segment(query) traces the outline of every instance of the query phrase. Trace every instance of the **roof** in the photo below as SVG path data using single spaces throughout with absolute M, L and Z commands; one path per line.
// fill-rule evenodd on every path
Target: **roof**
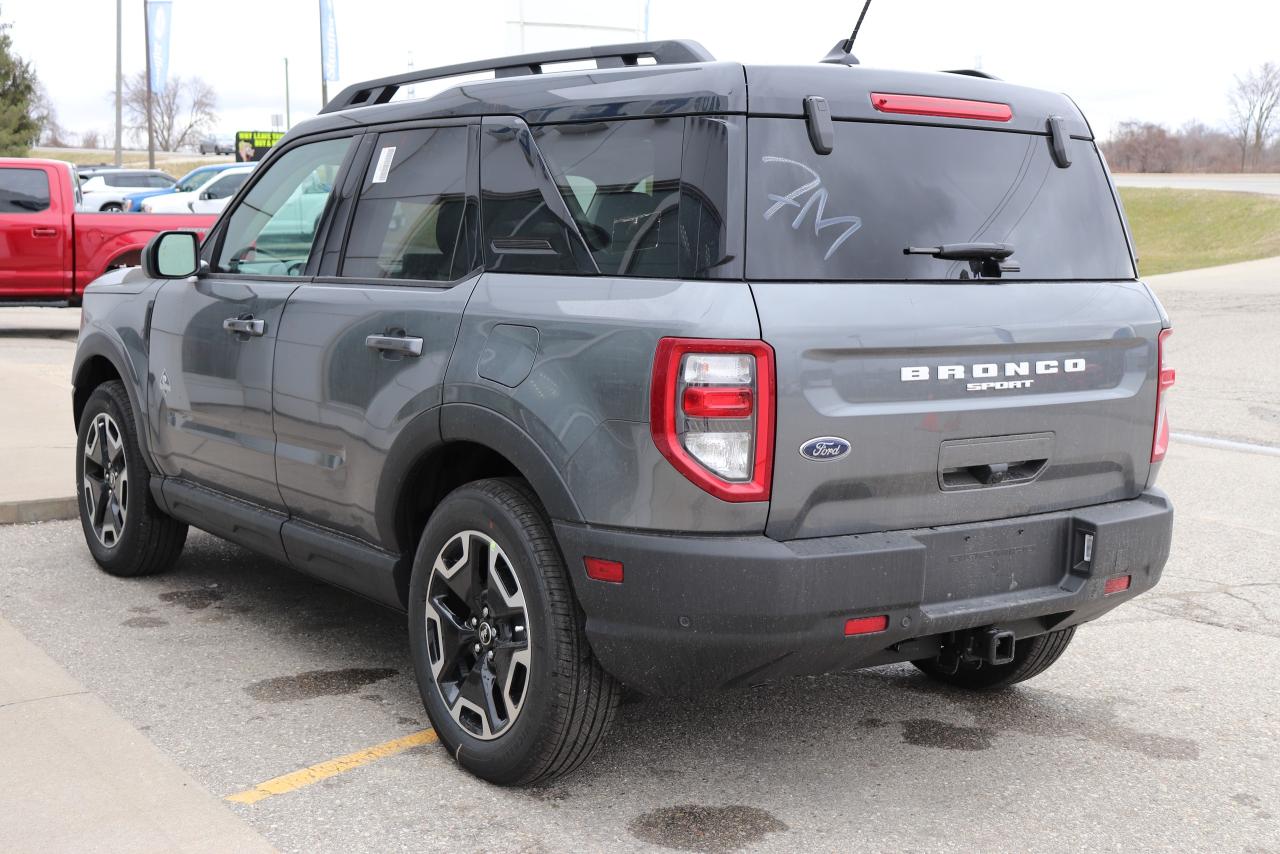
M 652 65 L 618 64 L 584 70 L 542 73 L 542 64 L 551 54 L 511 57 L 378 79 L 348 87 L 318 116 L 297 125 L 289 137 L 359 125 L 490 115 L 518 115 L 530 124 L 718 113 L 803 117 L 803 98 L 816 95 L 827 99 L 833 119 L 889 120 L 871 106 L 870 92 L 902 93 L 1007 103 L 1013 108 L 1012 120 L 996 124 L 989 121 L 894 115 L 893 120 L 1045 133 L 1048 116 L 1060 116 L 1070 135 L 1091 138 L 1089 126 L 1072 101 L 1064 95 L 964 73 L 903 71 L 837 64 L 775 66 L 687 60 L 704 50 L 692 42 L 664 42 L 592 48 L 581 56 L 635 59 L 635 52 L 649 46 L 676 46 L 687 52 Z M 436 79 L 479 69 L 495 70 L 495 79 L 464 82 L 424 99 L 380 103 L 414 80 Z M 572 52 L 556 52 L 559 61 Z

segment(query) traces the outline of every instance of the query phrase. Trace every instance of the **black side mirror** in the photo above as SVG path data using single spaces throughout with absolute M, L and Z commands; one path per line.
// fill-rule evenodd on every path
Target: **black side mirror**
M 165 231 L 153 236 L 144 249 L 142 255 L 143 268 L 147 276 L 152 278 L 175 279 L 186 278 L 196 274 L 199 269 L 199 236 L 193 231 Z
M 209 190 L 205 190 L 200 193 L 199 198 L 201 200 L 209 200 L 213 198 Z

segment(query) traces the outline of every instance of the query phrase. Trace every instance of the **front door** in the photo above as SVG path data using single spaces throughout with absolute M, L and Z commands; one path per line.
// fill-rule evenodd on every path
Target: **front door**
M 224 222 L 224 229 L 215 236 L 209 270 L 196 279 L 168 281 L 156 297 L 151 326 L 149 407 L 156 459 L 164 474 L 182 478 L 278 511 L 285 507 L 275 479 L 275 434 L 272 411 L 272 383 L 277 341 L 286 301 L 308 274 L 323 201 L 313 201 L 306 222 L 298 221 L 295 197 L 305 189 L 312 196 L 333 186 L 352 140 L 342 137 L 296 146 L 272 160 Z
M 69 266 L 66 255 L 72 238 L 66 231 L 70 223 L 69 211 L 60 210 L 52 203 L 50 167 L 30 166 L 0 168 L 0 298 L 42 297 L 53 298 L 69 295 Z

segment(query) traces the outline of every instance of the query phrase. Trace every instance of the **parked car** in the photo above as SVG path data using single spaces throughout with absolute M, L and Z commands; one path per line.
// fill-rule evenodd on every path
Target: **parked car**
M 198 146 L 199 154 L 205 154 L 226 155 L 233 154 L 235 150 L 235 145 L 234 138 L 227 136 L 209 136 L 201 140 Z
M 221 173 L 238 165 L 233 163 L 214 164 L 198 167 L 182 177 L 173 185 L 167 188 L 146 190 L 128 194 L 123 199 L 125 212 L 136 212 L 142 210 L 142 202 L 146 199 L 171 193 L 184 193 L 199 189 Z
M 177 183 L 173 177 L 160 170 L 105 169 L 94 172 L 81 180 L 82 201 L 79 209 L 83 211 L 122 212 L 125 208 L 125 197 L 132 193 L 151 189 L 165 190 L 170 189 Z
M 158 235 L 144 254 L 144 271 L 109 276 L 88 288 L 73 377 L 82 527 L 91 555 L 108 573 L 134 577 L 173 568 L 191 524 L 403 612 L 422 701 L 447 756 L 490 782 L 517 785 L 552 779 L 580 765 L 601 742 L 625 687 L 650 695 L 703 691 L 900 661 L 953 688 L 987 693 L 1038 675 L 1062 656 L 1078 627 L 1154 587 L 1169 554 L 1173 508 L 1155 483 L 1168 443 L 1168 315 L 1138 275 L 1120 204 L 1089 125 L 1069 97 L 960 72 L 918 73 L 854 66 L 846 54 L 807 67 L 719 63 L 693 42 L 653 42 L 503 58 L 359 82 L 275 146 L 201 244 L 186 230 Z M 501 77 L 398 103 L 395 91 L 414 82 L 498 69 Z M 590 60 L 598 67 L 543 75 L 544 66 Z
M 76 174 L 72 165 L 61 161 L 27 158 L 0 158 L 0 303 L 31 300 L 77 303 L 86 284 L 109 270 L 139 264 L 142 247 L 156 233 L 165 229 L 192 228 L 201 231 L 215 220 L 210 216 L 118 216 L 77 212 L 78 190 Z
M 142 202 L 142 212 L 157 213 L 218 213 L 244 183 L 256 164 L 238 164 L 213 173 L 206 173 L 201 183 L 186 190 L 151 197 Z M 202 204 L 198 209 L 196 203 Z

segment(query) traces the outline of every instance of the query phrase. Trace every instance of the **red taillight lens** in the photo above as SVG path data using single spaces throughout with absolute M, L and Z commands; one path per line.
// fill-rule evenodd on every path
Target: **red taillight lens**
M 773 451 L 774 399 L 774 365 L 772 348 L 760 340 L 742 340 L 665 338 L 658 342 L 651 394 L 651 433 L 656 446 L 671 464 L 695 485 L 722 500 L 739 502 L 768 500 L 770 494 Z
M 1003 103 L 918 95 L 885 93 L 870 93 L 873 108 L 881 112 L 914 115 L 922 115 L 1006 122 L 1012 119 L 1011 106 Z
M 1151 457 L 1153 463 L 1162 461 L 1167 453 L 1170 437 L 1170 428 L 1166 408 L 1166 391 L 1174 385 L 1176 378 L 1175 370 L 1167 366 L 1165 355 L 1165 341 L 1172 333 L 1172 329 L 1165 329 L 1160 332 L 1158 340 L 1158 376 L 1155 424 Z
M 882 632 L 888 628 L 888 615 L 879 615 L 875 616 L 847 619 L 844 632 L 846 637 L 851 636 Z
M 624 565 L 620 562 L 593 557 L 584 557 L 584 563 L 586 571 L 588 577 L 595 580 L 613 583 L 622 583 L 624 579 Z
M 684 392 L 682 403 L 684 414 L 690 417 L 711 418 L 742 418 L 751 417 L 753 410 L 753 394 L 751 388 L 687 387 Z
M 1131 583 L 1131 575 L 1124 575 L 1122 576 L 1117 576 L 1107 579 L 1104 585 L 1104 595 L 1108 595 L 1129 590 Z

